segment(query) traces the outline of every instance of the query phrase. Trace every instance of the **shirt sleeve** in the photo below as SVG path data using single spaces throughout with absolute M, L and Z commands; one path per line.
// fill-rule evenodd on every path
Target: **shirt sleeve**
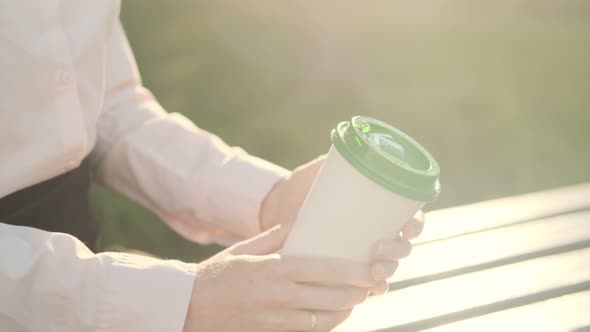
M 117 23 L 108 46 L 106 75 L 108 88 L 102 113 L 98 121 L 98 131 L 97 144 L 91 158 L 94 162 L 98 181 L 111 188 L 124 194 L 160 215 L 171 227 L 185 237 L 201 243 L 217 242 L 224 245 L 259 233 L 259 211 L 263 199 L 277 181 L 288 174 L 287 170 L 249 154 L 238 147 L 230 147 L 213 134 L 200 129 L 183 115 L 164 111 L 151 93 L 142 86 L 137 67 L 121 24 Z
M 85 331 L 112 332 L 135 331 L 152 332 L 169 331 L 182 332 L 195 278 L 196 265 L 170 260 L 165 261 L 141 256 L 119 253 L 108 253 L 94 254 L 77 239 L 67 234 L 46 232 L 27 227 L 0 224 L 0 325 L 2 331 Z

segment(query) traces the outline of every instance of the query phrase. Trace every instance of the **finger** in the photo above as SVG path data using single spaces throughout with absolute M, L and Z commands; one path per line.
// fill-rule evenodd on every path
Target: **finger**
M 282 246 L 287 236 L 289 229 L 288 227 L 282 227 L 278 225 L 252 238 L 241 242 L 229 248 L 228 247 L 228 252 L 238 255 L 240 254 L 257 255 L 264 255 L 277 252 Z
M 414 219 L 406 223 L 402 228 L 401 233 L 403 238 L 410 240 L 414 239 L 419 236 L 423 229 L 423 224 L 419 222 L 415 219 Z
M 326 158 L 326 155 L 322 155 L 315 159 L 310 161 L 307 163 L 298 167 L 293 171 L 292 176 L 298 177 L 298 181 L 300 181 L 304 187 L 310 188 L 313 183 Z
M 393 275 L 397 268 L 399 264 L 397 261 L 380 261 L 376 262 L 372 265 L 371 272 L 373 280 L 378 281 L 386 280 Z
M 284 270 L 288 278 L 295 282 L 306 283 L 327 284 L 346 285 L 360 287 L 372 287 L 375 281 L 372 279 L 369 265 L 343 260 L 327 258 L 303 257 L 282 257 Z
M 387 281 L 385 280 L 379 281 L 376 285 L 369 289 L 370 293 L 377 295 L 385 294 L 386 293 L 389 291 L 389 285 Z
M 263 204 L 268 207 L 261 209 L 261 227 L 267 227 L 279 223 L 291 227 L 296 217 L 297 212 L 301 207 L 309 192 L 325 160 L 325 156 L 321 156 L 311 161 L 298 167 L 273 190 L 267 200 Z
M 321 156 L 307 163 L 296 168 L 291 174 L 287 181 L 292 184 L 288 187 L 290 188 L 289 197 L 282 204 L 289 206 L 283 208 L 283 210 L 290 211 L 296 211 L 301 207 L 309 192 L 325 160 L 325 156 Z M 289 221 L 295 218 L 287 218 Z
M 296 284 L 292 293 L 288 305 L 294 308 L 300 309 L 319 310 L 331 311 L 348 309 L 363 302 L 368 297 L 368 289 L 356 287 L 335 287 L 306 284 Z
M 425 222 L 425 217 L 426 219 L 425 213 L 421 210 L 417 212 L 414 217 L 416 219 L 420 222 L 424 224 Z
M 352 308 L 347 310 L 337 311 L 314 311 L 300 310 L 293 312 L 289 321 L 293 323 L 288 328 L 292 331 L 302 331 L 325 332 L 333 330 L 337 326 L 349 317 L 352 312 Z M 312 330 L 312 313 L 315 317 L 315 324 Z
M 409 240 L 411 240 L 419 236 L 423 229 L 425 221 L 425 216 L 423 212 L 419 211 L 412 220 L 403 226 L 401 232 L 403 237 Z
M 407 257 L 410 253 L 412 249 L 412 245 L 407 239 L 403 238 L 392 238 L 388 239 L 382 240 L 375 244 L 372 257 L 373 257 L 373 260 L 388 260 L 392 261 Z

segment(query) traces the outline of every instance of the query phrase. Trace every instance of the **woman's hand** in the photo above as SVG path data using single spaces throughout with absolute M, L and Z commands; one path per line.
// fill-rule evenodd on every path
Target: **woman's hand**
M 289 176 L 275 185 L 262 204 L 260 225 L 262 230 L 266 230 L 278 224 L 282 224 L 290 228 L 314 181 L 326 157 L 322 156 L 296 168 Z M 424 226 L 425 218 L 423 211 L 419 211 L 414 218 L 406 223 L 399 234 L 394 234 L 375 245 L 373 258 L 375 262 L 381 262 L 389 268 L 384 272 L 393 274 L 398 264 L 398 260 L 405 257 L 410 253 L 412 246 L 409 241 L 415 238 L 421 233 Z M 380 294 L 386 292 L 388 288 L 387 282 L 381 281 L 371 289 L 371 293 Z M 374 273 L 381 273 L 379 270 Z
M 290 227 L 299 209 L 302 205 L 326 157 L 321 156 L 309 162 L 294 169 L 289 176 L 278 182 L 267 195 L 262 204 L 260 212 L 260 228 L 265 231 L 278 224 L 281 224 Z
M 369 289 L 377 286 L 393 273 L 396 265 L 389 261 L 392 252 L 391 243 L 386 244 L 380 254 L 383 259 L 370 266 L 351 262 L 331 259 L 282 257 L 274 253 L 282 246 L 288 231 L 288 227 L 276 227 L 256 237 L 233 246 L 200 264 L 199 265 L 185 325 L 184 331 L 262 332 L 267 331 L 309 331 L 312 324 L 312 313 L 317 319 L 313 332 L 329 331 L 349 316 L 353 307 L 366 299 Z M 329 283 L 333 286 L 321 286 Z
M 397 234 L 389 238 L 384 239 L 376 243 L 373 248 L 372 259 L 374 263 L 374 269 L 376 269 L 387 264 L 394 267 L 390 272 L 389 276 L 393 275 L 398 265 L 398 260 L 407 257 L 410 253 L 412 249 L 412 245 L 410 241 L 418 236 L 422 231 L 425 220 L 425 216 L 423 212 L 419 211 L 414 218 L 404 225 L 400 234 Z M 369 290 L 375 294 L 382 294 L 388 291 L 388 284 L 386 280 L 382 280 Z M 379 273 L 379 271 L 373 271 L 373 274 Z M 380 262 L 383 264 L 376 264 Z

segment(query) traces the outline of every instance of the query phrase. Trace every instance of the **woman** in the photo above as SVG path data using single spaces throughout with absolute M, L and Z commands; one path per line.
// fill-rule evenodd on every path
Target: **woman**
M 366 266 L 329 260 L 284 258 L 274 254 L 281 246 L 294 215 L 301 204 L 321 164 L 321 158 L 291 172 L 228 146 L 215 136 L 200 129 L 180 114 L 167 114 L 143 86 L 119 20 L 119 1 L 19 1 L 0 1 L 0 269 L 0 330 L 22 331 L 328 331 L 348 316 L 352 307 L 364 300 L 368 292 L 383 293 L 400 257 L 407 256 L 411 247 L 408 239 L 421 233 L 422 220 L 413 220 L 404 227 L 404 238 L 392 237 L 377 244 L 373 264 Z M 124 194 L 159 214 L 178 233 L 197 242 L 229 244 L 242 241 L 199 265 L 118 253 L 94 253 L 97 231 L 90 212 L 87 194 L 90 176 L 102 184 Z M 310 286 L 327 281 L 340 287 Z

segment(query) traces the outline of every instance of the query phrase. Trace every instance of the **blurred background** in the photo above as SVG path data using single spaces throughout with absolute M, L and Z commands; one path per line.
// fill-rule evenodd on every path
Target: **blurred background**
M 429 210 L 590 181 L 590 0 L 541 0 L 323 1 L 187 1 L 125 0 L 121 15 L 146 86 L 151 89 L 167 111 L 183 113 L 203 129 L 214 132 L 227 142 L 290 169 L 328 151 L 330 143 L 329 132 L 339 122 L 358 114 L 375 117 L 397 126 L 423 144 L 439 161 L 442 171 L 442 196 L 425 210 Z M 202 247 L 182 240 L 154 215 L 119 195 L 94 187 L 92 196 L 104 223 L 101 241 L 103 248 L 116 245 L 143 250 L 164 257 L 193 261 L 205 258 L 220 249 L 214 246 Z

